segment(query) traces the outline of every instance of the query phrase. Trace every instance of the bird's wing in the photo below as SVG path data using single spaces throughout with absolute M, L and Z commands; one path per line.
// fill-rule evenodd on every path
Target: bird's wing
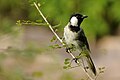
M 85 59 L 84 57 L 85 61 L 87 61 L 89 67 L 96 76 L 96 69 L 92 60 L 89 53 L 90 53 L 90 50 L 88 42 L 83 30 L 84 29 L 80 29 L 80 32 L 79 30 L 78 35 L 79 45 L 81 48 L 85 46 L 86 47 L 85 50 L 87 47 L 87 54 L 86 52 L 87 55 Z M 84 61 L 83 64 L 85 63 Z
M 86 46 L 89 51 L 90 51 L 89 45 L 86 37 L 84 33 L 83 29 L 79 29 L 81 30 L 78 32 L 78 37 L 77 38 L 80 42 L 80 44 L 78 45 L 82 46 Z

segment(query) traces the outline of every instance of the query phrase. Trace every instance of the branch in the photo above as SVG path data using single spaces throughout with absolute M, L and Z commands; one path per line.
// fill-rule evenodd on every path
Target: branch
M 39 13 L 47 24 L 48 25 L 50 29 L 56 37 L 61 43 L 63 46 L 65 45 L 63 41 L 62 42 L 62 38 L 61 40 L 60 38 L 57 34 L 53 29 L 52 27 L 45 17 L 40 10 L 37 4 L 35 3 L 37 2 L 34 2 L 34 6 L 35 6 Z M 89 78 L 91 79 L 89 80 L 94 80 L 85 70 L 83 67 L 81 67 Z M 75 58 L 75 56 L 69 51 L 68 51 L 72 58 Z M 78 61 L 77 60 L 77 65 L 80 66 L 80 62 Z
M 65 45 L 61 39 L 60 38 L 55 32 L 52 28 L 52 27 L 47 20 L 40 10 L 35 2 L 34 3 L 34 4 L 36 8 L 40 14 L 43 18 L 44 20 L 47 24 L 53 33 L 62 44 Z

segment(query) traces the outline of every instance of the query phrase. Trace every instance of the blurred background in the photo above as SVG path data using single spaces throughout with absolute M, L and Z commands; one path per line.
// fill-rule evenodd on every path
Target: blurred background
M 55 44 L 60 42 L 59 41 L 55 42 L 50 41 L 54 35 L 53 34 L 49 29 L 47 26 L 24 25 L 20 26 L 16 25 L 17 20 L 29 20 L 34 21 L 39 20 L 43 20 L 36 9 L 33 5 L 31 5 L 32 1 L 24 0 L 0 0 L 0 80 L 79 80 L 84 79 L 86 80 L 87 78 L 85 74 L 81 69 L 82 68 L 76 68 L 68 70 L 63 69 L 64 63 L 64 59 L 67 58 L 71 58 L 69 54 L 66 53 L 64 48 L 58 49 L 53 49 L 48 46 L 53 45 Z M 88 15 L 88 18 L 84 20 L 84 21 L 81 26 L 84 30 L 90 44 L 91 50 L 92 51 L 91 55 L 95 63 L 97 68 L 100 67 L 105 67 L 105 72 L 99 76 L 97 80 L 120 80 L 120 75 L 119 71 L 120 65 L 120 0 L 38 0 L 41 4 L 40 8 L 43 13 L 46 17 L 50 23 L 50 24 L 54 26 L 59 24 L 58 30 L 58 34 L 59 34 L 61 38 L 63 34 L 63 29 L 69 20 L 71 14 L 78 13 Z

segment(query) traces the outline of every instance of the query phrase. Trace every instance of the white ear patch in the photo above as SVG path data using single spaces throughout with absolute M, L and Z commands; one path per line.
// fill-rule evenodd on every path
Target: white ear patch
M 78 19 L 76 17 L 72 17 L 70 21 L 72 26 L 78 26 Z

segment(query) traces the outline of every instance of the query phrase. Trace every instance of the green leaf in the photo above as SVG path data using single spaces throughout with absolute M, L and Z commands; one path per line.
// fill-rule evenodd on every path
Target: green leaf
M 63 69 L 67 69 L 69 67 L 67 66 L 63 66 Z
M 61 24 L 58 24 L 52 27 L 55 29 L 57 29 L 60 25 Z
M 55 41 L 56 39 L 56 37 L 54 35 L 53 38 L 52 37 L 51 42 Z
M 68 58 L 66 58 L 64 62 L 65 65 L 69 64 L 70 62 L 69 63 L 70 59 Z
M 66 65 L 70 63 L 71 62 L 65 61 L 64 64 Z
M 19 20 L 15 23 L 19 26 L 23 25 L 21 24 L 21 20 Z
M 67 58 L 66 57 L 65 61 L 69 61 L 71 59 Z
M 102 67 L 102 69 L 105 69 L 105 67 Z
M 104 71 L 100 71 L 100 73 L 104 73 Z
M 54 49 L 61 48 L 63 48 L 57 44 L 53 45 L 48 46 Z
M 43 21 L 41 20 L 36 20 L 36 22 L 41 23 Z
M 81 58 L 81 55 L 75 57 L 78 59 Z
M 101 67 L 97 69 L 99 69 L 101 72 L 102 68 Z
M 69 63 L 68 68 L 72 66 L 70 65 Z
M 39 2 L 38 4 L 39 8 L 41 5 Z

